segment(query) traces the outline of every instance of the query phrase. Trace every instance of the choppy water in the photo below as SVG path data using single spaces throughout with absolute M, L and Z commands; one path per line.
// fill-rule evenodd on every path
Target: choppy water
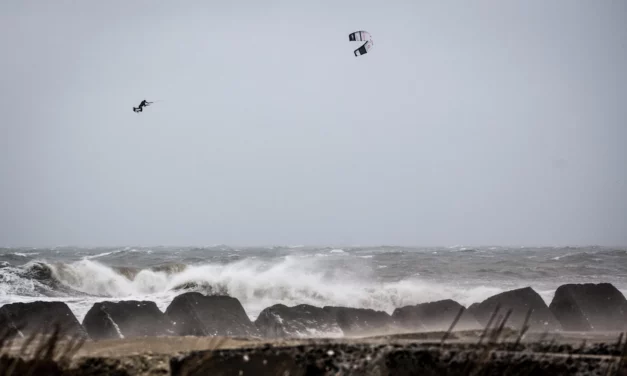
M 153 247 L 102 248 L 0 249 L 0 304 L 39 300 L 61 300 L 67 303 L 80 321 L 95 301 L 132 299 L 153 300 L 163 311 L 182 287 L 206 293 L 227 294 L 239 299 L 253 320 L 263 308 L 278 303 L 293 305 L 304 303 L 320 306 L 331 305 L 371 308 L 392 312 L 395 307 L 449 298 L 468 305 L 509 289 L 531 286 L 549 303 L 556 288 L 564 283 L 610 282 L 627 295 L 627 249 L 594 247 L 560 248 L 450 247 L 416 248 L 386 246 L 380 247 L 323 248 L 301 247 L 246 248 L 238 249 L 224 246 L 199 248 Z

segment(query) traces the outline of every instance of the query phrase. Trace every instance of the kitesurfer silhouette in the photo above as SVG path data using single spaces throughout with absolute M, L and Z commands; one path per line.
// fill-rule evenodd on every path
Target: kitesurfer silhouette
M 133 111 L 136 112 L 142 112 L 144 107 L 148 106 L 154 102 L 147 102 L 146 100 L 142 100 L 138 107 L 133 107 Z

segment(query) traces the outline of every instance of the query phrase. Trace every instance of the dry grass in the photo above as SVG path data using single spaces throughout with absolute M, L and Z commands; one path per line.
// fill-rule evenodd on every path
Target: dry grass
M 29 336 L 25 337 L 17 353 L 14 353 L 13 345 L 16 337 L 23 337 L 22 328 L 10 327 L 4 329 L 0 334 L 0 376 L 27 375 L 63 375 L 63 369 L 69 367 L 71 360 L 86 340 L 85 336 L 79 335 L 67 336 L 61 325 L 53 323 L 32 331 Z
M 250 360 L 246 360 L 248 368 L 267 359 L 273 366 L 258 374 L 280 374 L 304 367 L 310 370 L 330 360 L 325 356 L 327 346 L 336 347 L 336 354 L 341 353 L 343 348 L 353 352 L 353 361 L 365 358 L 364 349 L 372 348 L 366 338 L 362 341 L 325 341 L 309 340 L 306 345 L 293 344 L 283 347 L 274 347 L 271 352 L 258 351 L 260 343 L 219 337 L 174 338 L 146 338 L 90 343 L 85 347 L 85 336 L 67 336 L 58 324 L 39 328 L 27 336 L 21 336 L 22 328 L 15 327 L 0 329 L 0 376 L 30 375 L 80 375 L 99 362 L 106 363 L 114 353 L 132 356 L 161 348 L 165 359 L 182 359 L 170 350 L 177 347 L 184 353 L 199 349 L 187 361 L 178 363 L 177 375 L 191 376 L 227 370 L 246 365 L 241 363 L 244 354 L 250 354 Z M 523 340 L 528 331 L 532 311 L 528 312 L 521 328 L 512 336 L 506 325 L 511 316 L 511 310 L 500 316 L 500 307 L 496 307 L 487 325 L 474 343 L 446 343 L 454 334 L 454 330 L 462 315 L 462 309 L 455 317 L 448 330 L 431 344 L 425 343 L 418 345 L 398 344 L 392 346 L 392 339 L 378 348 L 377 363 L 366 364 L 357 372 L 340 370 L 337 375 L 350 375 L 367 374 L 374 367 L 388 366 L 399 359 L 403 362 L 399 367 L 405 366 L 414 373 L 436 375 L 501 375 L 506 376 L 547 374 L 548 370 L 564 369 L 556 363 L 572 358 L 572 364 L 584 364 L 597 370 L 602 369 L 605 376 L 627 376 L 627 336 L 622 332 L 615 342 L 598 346 L 582 341 L 581 346 L 560 344 L 546 333 L 536 340 L 525 344 Z M 133 370 L 122 363 L 117 364 L 133 375 Z M 103 350 L 98 351 L 98 347 L 109 346 L 110 354 Z M 80 365 L 76 361 L 76 354 L 81 350 Z M 154 367 L 150 359 L 145 362 L 147 368 Z M 301 357 L 295 356 L 297 348 L 302 348 Z M 160 345 L 152 348 L 146 345 L 151 342 Z M 137 353 L 132 354 L 133 342 Z M 512 337 L 506 340 L 506 332 Z M 318 374 L 325 374 L 322 368 Z

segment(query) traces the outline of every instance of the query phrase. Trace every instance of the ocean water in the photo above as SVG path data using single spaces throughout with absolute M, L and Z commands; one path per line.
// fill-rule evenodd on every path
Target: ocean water
M 0 248 L 0 304 L 41 300 L 58 300 L 66 302 L 81 322 L 94 302 L 106 300 L 152 300 L 164 311 L 174 296 L 186 291 L 198 291 L 208 294 L 224 294 L 239 298 L 251 319 L 255 319 L 261 310 L 278 302 L 290 306 L 304 303 L 319 306 L 330 305 L 369 308 L 391 312 L 397 307 L 450 298 L 467 306 L 503 291 L 531 285 L 549 305 L 557 286 L 568 283 L 610 282 L 627 295 L 627 248 L 579 247 L 530 248 L 480 247 L 473 248 L 460 246 L 420 248 L 387 246 L 338 248 L 330 247 L 265 247 L 235 248 L 224 245 L 198 248 L 168 247 L 83 248 L 62 247 L 52 248 Z

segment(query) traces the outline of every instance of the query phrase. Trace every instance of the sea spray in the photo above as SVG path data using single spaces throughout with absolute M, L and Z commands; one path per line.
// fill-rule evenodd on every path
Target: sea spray
M 309 304 L 321 307 L 327 305 L 369 308 L 391 312 L 394 308 L 419 302 L 437 300 L 444 296 L 458 300 L 465 305 L 502 291 L 498 288 L 480 286 L 460 291 L 451 287 L 414 279 L 388 283 L 377 283 L 366 277 L 357 279 L 354 274 L 317 270 L 314 260 L 304 263 L 302 259 L 288 256 L 278 263 L 269 263 L 257 260 L 244 260 L 226 264 L 210 264 L 187 267 L 182 272 L 170 274 L 143 269 L 131 280 L 118 273 L 112 268 L 91 260 L 84 260 L 68 265 L 54 268 L 55 274 L 60 281 L 79 291 L 104 297 L 123 298 L 161 294 L 173 296 L 186 290 L 197 291 L 210 294 L 225 294 L 239 299 L 253 317 L 264 308 L 277 303 L 289 305 Z
M 54 265 L 52 269 L 56 278 L 61 282 L 79 291 L 93 295 L 107 297 L 128 297 L 138 295 L 142 295 L 165 291 L 167 287 L 167 276 L 165 272 L 157 272 L 149 270 L 141 270 L 131 279 L 113 268 L 88 259 L 84 259 L 70 264 L 66 264 Z
M 66 302 L 80 320 L 94 302 L 108 300 L 152 300 L 163 312 L 175 296 L 186 291 L 196 291 L 211 295 L 229 295 L 240 300 L 252 320 L 266 307 L 279 303 L 287 305 L 309 304 L 321 307 L 327 305 L 378 309 L 390 313 L 397 307 L 444 299 L 453 299 L 466 306 L 503 291 L 530 286 L 536 290 L 548 304 L 558 286 L 565 283 L 611 282 L 623 292 L 627 291 L 627 252 L 623 249 L 585 248 L 510 249 L 473 247 L 467 249 L 387 247 L 360 248 L 338 247 L 273 247 L 243 248 L 236 252 L 232 249 L 210 248 L 120 248 L 28 250 L 39 255 L 31 260 L 15 256 L 16 249 L 0 250 L 0 305 L 17 301 L 58 300 Z

